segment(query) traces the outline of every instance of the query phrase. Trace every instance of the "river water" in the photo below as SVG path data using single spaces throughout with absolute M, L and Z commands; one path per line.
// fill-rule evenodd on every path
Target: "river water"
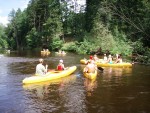
M 68 53 L 64 56 L 59 56 L 53 53 L 47 56 L 41 56 L 40 52 L 28 51 L 23 52 L 12 52 L 9 54 L 0 54 L 0 113 L 150 113 L 150 66 L 134 64 L 132 68 L 109 68 L 111 67 L 104 68 L 103 72 L 98 71 L 98 75 L 95 81 L 91 81 L 85 78 L 82 73 L 84 66 L 80 64 L 80 59 L 84 58 L 88 58 L 90 56 L 79 55 L 72 53 Z M 39 58 L 44 58 L 45 62 L 44 64 L 48 64 L 50 69 L 54 69 L 58 63 L 59 59 L 63 59 L 66 67 L 76 65 L 77 69 L 73 74 L 67 77 L 53 81 L 50 81 L 36 84 L 24 85 L 23 86 L 22 81 L 25 77 L 29 77 L 33 75 Z

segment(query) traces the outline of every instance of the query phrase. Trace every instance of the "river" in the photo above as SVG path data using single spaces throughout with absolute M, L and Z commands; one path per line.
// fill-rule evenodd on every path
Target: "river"
M 98 71 L 98 75 L 95 81 L 91 81 L 84 77 L 82 73 L 82 69 L 85 66 L 80 64 L 80 59 L 90 57 L 87 55 L 79 55 L 72 53 L 68 53 L 64 56 L 60 56 L 53 53 L 49 55 L 45 56 L 41 56 L 40 52 L 30 51 L 26 51 L 22 52 L 12 52 L 9 54 L 0 54 L 0 113 L 150 113 L 150 66 L 134 64 L 132 68 L 109 68 L 111 67 L 104 68 L 103 72 Z M 76 65 L 77 69 L 73 74 L 67 77 L 53 81 L 50 81 L 36 84 L 24 85 L 22 84 L 22 80 L 26 77 L 33 76 L 39 58 L 43 58 L 45 62 L 43 63 L 49 65 L 48 69 L 54 69 L 57 65 L 59 60 L 63 59 L 66 67 Z

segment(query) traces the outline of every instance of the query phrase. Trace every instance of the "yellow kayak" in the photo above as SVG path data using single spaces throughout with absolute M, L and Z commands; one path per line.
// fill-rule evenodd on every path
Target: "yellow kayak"
M 92 80 L 96 78 L 97 76 L 97 71 L 96 69 L 95 73 L 91 73 L 83 72 L 84 76 L 87 77 L 87 78 Z
M 66 55 L 66 52 L 63 53 L 55 52 L 56 54 L 61 55 Z
M 58 79 L 69 75 L 73 73 L 77 68 L 76 66 L 73 66 L 66 69 L 67 70 L 59 71 L 53 71 L 49 72 L 46 74 L 42 76 L 34 76 L 25 78 L 22 82 L 24 84 L 28 84 L 40 82 L 48 81 Z
M 50 51 L 41 51 L 41 54 L 50 54 Z
M 86 59 L 81 59 L 80 62 L 82 64 L 87 64 L 88 60 Z
M 40 82 L 32 84 L 23 84 L 23 88 L 26 90 L 31 90 L 36 89 L 40 87 L 41 87 L 45 88 L 42 86 L 47 86 L 48 87 L 50 85 L 55 84 L 59 84 L 63 83 L 67 84 L 71 82 L 75 82 L 76 78 L 76 75 L 72 74 L 70 75 L 72 76 L 67 76 L 62 78 L 56 79 L 50 81 Z
M 81 59 L 80 62 L 82 64 L 87 64 L 88 60 L 86 59 Z M 100 62 L 104 59 L 99 59 L 98 62 Z
M 124 63 L 126 62 L 122 63 L 111 64 L 107 63 L 100 63 L 98 62 L 96 63 L 98 67 L 132 67 L 132 64 L 130 63 Z

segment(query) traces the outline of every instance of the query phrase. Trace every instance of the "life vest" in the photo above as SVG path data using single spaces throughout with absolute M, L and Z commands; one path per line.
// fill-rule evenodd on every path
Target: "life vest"
M 60 65 L 58 65 L 57 68 L 57 70 L 61 70 L 59 71 L 63 70 L 63 67 Z

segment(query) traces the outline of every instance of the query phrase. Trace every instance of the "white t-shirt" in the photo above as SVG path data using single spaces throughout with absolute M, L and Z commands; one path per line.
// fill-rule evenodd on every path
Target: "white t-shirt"
M 107 56 L 104 56 L 104 61 L 107 61 L 108 60 Z
M 38 64 L 36 67 L 36 74 L 40 75 L 44 75 L 46 71 L 45 67 L 41 64 Z

